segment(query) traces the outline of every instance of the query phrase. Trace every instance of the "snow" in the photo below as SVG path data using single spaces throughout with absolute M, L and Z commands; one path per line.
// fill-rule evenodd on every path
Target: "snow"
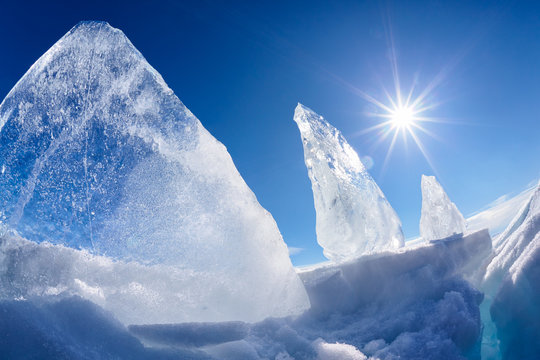
M 494 257 L 487 268 L 485 278 L 487 282 L 494 278 L 499 278 L 503 275 L 508 274 L 517 274 L 527 260 L 527 254 L 533 250 L 534 240 L 540 230 L 540 183 L 528 200 L 522 207 L 515 217 L 505 230 L 496 239 L 493 244 L 496 252 Z
M 61 247 L 9 242 L 10 256 L 17 256 L 31 282 L 22 292 L 41 291 L 36 265 L 55 288 L 67 287 L 69 291 L 102 304 L 123 320 L 139 323 L 161 321 L 171 322 L 217 320 L 260 320 L 268 316 L 282 316 L 301 312 L 309 306 L 307 295 L 291 264 L 286 246 L 273 218 L 259 203 L 236 169 L 225 147 L 212 136 L 174 94 L 121 31 L 101 22 L 83 22 L 73 28 L 36 62 L 12 90 L 0 106 L 0 157 L 5 170 L 0 176 L 0 221 L 15 234 L 38 243 L 46 242 L 86 250 L 97 257 L 78 255 Z M 108 262 L 105 257 L 115 259 L 118 263 Z M 85 267 L 89 272 L 79 274 Z
M 21 301 L 0 301 L 0 309 L 7 309 L 11 315 L 4 322 L 0 316 L 0 331 L 8 336 L 14 336 L 20 328 L 30 330 L 31 338 L 17 337 L 17 341 L 0 343 L 0 352 L 10 354 L 24 344 L 27 354 L 42 353 L 51 349 L 69 349 L 69 358 L 84 359 L 90 353 L 120 357 L 147 358 L 169 358 L 174 354 L 183 359 L 295 359 L 299 360 L 334 359 L 448 359 L 477 358 L 481 327 L 478 306 L 483 296 L 465 280 L 469 267 L 490 251 L 491 240 L 486 230 L 465 236 L 458 236 L 410 249 L 365 256 L 345 263 L 320 266 L 299 273 L 315 306 L 299 316 L 266 319 L 257 323 L 233 322 L 219 322 L 142 325 L 124 327 L 97 305 L 76 296 L 65 295 L 30 297 Z M 22 325 L 9 328 L 10 323 Z M 108 340 L 101 344 L 101 336 Z
M 475 232 L 484 229 L 488 229 L 495 243 L 501 234 L 515 217 L 517 211 L 528 201 L 536 186 L 525 189 L 515 195 L 507 194 L 500 197 L 495 201 L 489 204 L 480 210 L 475 212 L 466 218 L 466 227 L 468 232 Z M 406 239 L 405 246 L 415 246 L 425 241 L 421 236 Z
M 459 235 L 413 248 L 404 248 L 396 252 L 389 252 L 370 255 L 338 265 L 331 264 L 312 268 L 299 273 L 307 289 L 311 303 L 311 310 L 321 314 L 327 314 L 338 309 L 345 312 L 369 306 L 375 301 L 385 302 L 392 300 L 429 296 L 426 292 L 437 290 L 437 283 L 443 277 L 450 277 L 456 274 L 468 278 L 475 273 L 477 264 L 491 253 L 491 239 L 486 229 L 466 236 Z
M 274 312 L 278 316 L 283 316 L 289 313 L 279 313 L 279 294 L 266 294 L 267 289 L 241 294 L 235 294 L 229 289 L 242 286 L 243 278 L 234 279 L 221 283 L 216 281 L 216 276 L 211 272 L 189 270 L 174 266 L 160 265 L 145 265 L 134 262 L 126 262 L 92 254 L 62 246 L 45 243 L 38 244 L 21 238 L 6 236 L 0 239 L 0 299 L 29 299 L 39 296 L 56 295 L 67 296 L 76 295 L 94 302 L 109 311 L 124 324 L 170 323 L 192 321 L 222 321 L 242 319 L 263 318 L 267 312 Z M 267 298 L 260 300 L 261 294 L 265 294 Z M 263 309 L 258 301 L 267 307 Z M 275 303 L 266 304 L 267 300 Z
M 338 265 L 326 265 L 299 273 L 310 296 L 312 307 L 303 320 L 305 333 L 323 338 L 327 342 L 338 342 L 352 345 L 365 354 L 377 359 L 389 359 L 399 355 L 403 358 L 459 358 L 459 354 L 473 350 L 479 340 L 481 326 L 478 306 L 483 296 L 463 279 L 473 272 L 475 264 L 491 251 L 491 240 L 486 230 L 465 236 L 459 235 L 452 238 L 427 244 L 414 248 L 366 256 Z
M 365 360 L 368 358 L 366 356 L 353 346 L 351 345 L 339 343 L 330 344 L 325 342 L 322 339 L 315 342 L 315 348 L 317 352 L 317 360 Z
M 455 234 L 464 233 L 466 229 L 466 223 L 464 218 L 457 208 L 455 204 L 451 201 L 442 187 L 437 181 L 434 176 L 430 176 L 422 175 L 421 183 L 422 197 L 422 206 L 420 224 L 420 236 L 427 241 L 444 238 Z
M 198 350 L 166 348 L 162 349 L 145 347 L 108 313 L 98 306 L 89 301 L 77 297 L 59 298 L 55 297 L 47 298 L 42 297 L 36 300 L 20 301 L 0 301 L 0 354 L 3 359 L 138 359 L 172 360 L 176 359 L 211 360 L 209 356 Z
M 356 258 L 364 254 L 398 248 L 404 245 L 404 239 L 399 218 L 386 199 L 383 193 L 369 174 L 355 151 L 342 136 L 341 132 L 328 123 L 325 119 L 299 103 L 295 111 L 294 119 L 298 126 L 302 138 L 305 162 L 312 185 L 316 214 L 316 230 L 318 243 L 323 247 L 325 256 L 329 259 L 337 262 Z
M 504 195 L 488 206 L 484 209 L 472 215 L 466 219 L 467 223 L 467 229 L 470 231 L 474 231 L 486 228 L 488 228 L 492 237 L 496 240 L 496 237 L 506 228 L 516 215 L 516 210 L 518 210 L 528 201 L 536 186 L 525 189 L 515 196 L 509 195 Z
M 515 359 L 536 358 L 540 352 L 538 337 L 540 330 L 540 272 L 540 183 L 507 228 L 494 242 L 495 254 L 487 267 L 482 288 L 488 300 L 485 306 L 489 309 L 489 318 L 491 329 L 486 335 L 488 345 L 492 348 L 498 348 L 504 359 Z M 493 341 L 495 329 L 495 325 L 497 343 Z
M 540 343 L 537 338 L 540 333 L 540 251 L 540 228 L 537 224 L 536 234 L 529 244 L 510 269 L 510 274 L 503 282 L 490 308 L 491 316 L 497 327 L 497 333 L 500 343 L 501 352 L 504 359 L 530 359 L 537 358 L 540 353 Z
M 234 321 L 235 322 L 199 323 L 165 324 L 153 325 L 132 325 L 128 327 L 130 332 L 147 343 L 158 345 L 171 345 L 183 347 L 200 347 L 210 345 L 214 345 L 244 339 L 248 333 L 248 325 L 242 322 Z

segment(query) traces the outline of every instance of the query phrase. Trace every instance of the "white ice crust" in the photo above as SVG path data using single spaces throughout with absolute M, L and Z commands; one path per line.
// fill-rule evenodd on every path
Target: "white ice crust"
M 318 266 L 300 273 L 314 307 L 297 317 L 269 318 L 257 323 L 219 322 L 144 325 L 124 327 L 116 326 L 110 316 L 100 315 L 100 308 L 77 297 L 57 296 L 59 280 L 79 294 L 85 292 L 97 297 L 104 295 L 104 300 L 94 300 L 103 307 L 108 301 L 117 302 L 126 316 L 140 316 L 137 312 L 140 308 L 124 301 L 139 290 L 156 295 L 149 297 L 132 297 L 134 301 L 146 299 L 155 303 L 153 311 L 166 315 L 167 302 L 183 289 L 190 279 L 183 279 L 173 272 L 169 275 L 176 280 L 169 283 L 154 281 L 151 275 L 168 269 L 160 266 L 150 268 L 136 264 L 112 263 L 108 260 L 86 255 L 79 251 L 17 239 L 5 240 L 0 248 L 0 265 L 11 269 L 1 284 L 1 293 L 18 292 L 20 301 L 0 301 L 0 330 L 10 341 L 0 342 L 0 350 L 9 355 L 9 349 L 24 347 L 27 354 L 39 353 L 57 349 L 75 359 L 86 359 L 90 350 L 95 351 L 98 357 L 145 359 L 192 359 L 211 360 L 266 359 L 289 360 L 293 359 L 316 360 L 351 359 L 460 359 L 462 353 L 471 353 L 473 358 L 480 358 L 477 345 L 482 329 L 478 307 L 483 295 L 462 279 L 475 269 L 478 262 L 491 252 L 491 240 L 487 230 L 467 235 L 461 235 L 391 252 L 368 255 L 343 263 Z M 48 292 L 50 297 L 20 293 L 32 281 L 35 289 Z M 56 263 L 55 272 L 40 273 L 38 264 L 46 262 Z M 78 280 L 67 283 L 63 275 L 75 271 Z M 161 357 L 165 351 L 184 351 L 171 357 Z M 154 356 L 142 356 L 145 350 L 155 350 Z M 152 348 L 143 349 L 133 336 Z M 97 279 L 102 284 L 100 292 L 94 287 Z M 144 275 L 135 276 L 134 267 Z M 27 336 L 16 336 L 22 329 Z M 131 308 L 135 314 L 126 314 Z
M 132 307 L 136 317 L 118 313 L 119 318 L 139 323 L 150 321 L 241 320 L 254 321 L 269 316 L 281 316 L 300 312 L 309 306 L 307 295 L 291 264 L 286 247 L 274 219 L 259 203 L 236 169 L 224 145 L 215 139 L 183 104 L 121 31 L 101 22 L 83 22 L 72 29 L 36 62 L 12 90 L 0 106 L 0 222 L 3 227 L 29 240 L 87 250 L 91 256 L 103 256 L 126 263 L 135 262 L 142 266 L 163 266 L 159 269 L 142 270 L 133 265 L 116 267 L 109 275 L 134 282 L 114 285 L 114 279 L 103 279 L 110 265 L 91 267 L 97 274 L 75 275 L 90 263 L 73 261 L 75 255 L 69 255 L 67 261 L 76 273 L 60 272 L 71 279 L 60 278 L 54 288 L 65 282 L 69 288 L 79 279 L 80 288 L 106 297 L 105 308 L 115 310 L 121 305 L 107 306 L 125 295 L 108 293 L 106 288 L 117 286 L 129 292 L 142 286 L 139 301 L 125 303 L 125 309 Z M 63 269 L 55 253 L 66 254 L 63 250 L 50 250 L 40 247 L 34 251 L 42 257 L 39 263 L 45 273 Z M 154 286 L 179 296 L 165 295 L 166 305 L 146 294 Z M 160 306 L 171 309 L 170 317 L 150 310 Z M 166 268 L 175 268 L 171 276 L 166 274 Z
M 540 327 L 538 307 L 540 303 L 540 182 L 528 200 L 502 234 L 494 238 L 494 254 L 486 270 L 482 288 L 486 297 L 486 306 L 489 310 L 490 321 L 485 324 L 483 343 L 486 343 L 487 351 L 503 353 L 503 358 L 514 359 L 536 358 L 540 352 L 540 345 L 538 338 Z
M 421 185 L 422 193 L 422 206 L 420 224 L 420 236 L 427 241 L 441 239 L 456 234 L 465 232 L 466 228 L 466 221 L 454 203 L 451 201 L 442 187 L 437 181 L 434 176 L 428 176 L 422 175 Z
M 532 255 L 540 245 L 540 183 L 528 200 L 519 211 L 515 217 L 505 230 L 505 231 L 494 239 L 494 245 L 495 255 L 487 267 L 485 278 L 487 282 L 496 277 L 500 278 L 508 274 L 515 279 L 519 274 L 528 261 L 538 261 Z
M 325 119 L 299 103 L 295 111 L 294 119 L 299 128 L 303 142 L 305 162 L 312 185 L 316 215 L 317 242 L 323 247 L 326 258 L 337 262 L 355 258 L 365 254 L 398 248 L 404 245 L 404 239 L 399 218 L 381 191 L 360 160 L 359 156 L 338 130 L 328 123 Z

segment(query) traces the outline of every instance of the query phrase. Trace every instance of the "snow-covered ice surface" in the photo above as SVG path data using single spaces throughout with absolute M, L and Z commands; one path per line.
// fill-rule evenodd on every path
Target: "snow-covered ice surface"
M 480 210 L 475 212 L 466 218 L 466 227 L 468 232 L 474 232 L 484 229 L 488 229 L 495 243 L 498 237 L 506 228 L 514 218 L 519 209 L 529 200 L 536 187 L 536 186 L 525 189 L 514 196 L 508 195 L 502 196 L 498 199 Z M 404 246 L 413 246 L 424 242 L 424 238 L 419 237 L 407 239 Z
M 485 305 L 493 322 L 485 335 L 486 351 L 498 351 L 503 359 L 534 359 L 540 357 L 540 344 L 538 337 L 540 330 L 540 182 L 536 189 L 508 227 L 494 242 L 494 255 L 486 270 L 484 281 L 481 288 L 486 294 L 487 301 Z
M 56 297 L 42 298 L 35 300 L 20 301 L 14 300 L 0 300 L 0 359 L 33 359 L 76 360 L 102 359 L 167 360 L 212 359 L 202 352 L 197 350 L 168 348 L 164 349 L 144 347 L 142 343 L 127 331 L 125 327 L 115 319 L 112 315 L 90 301 L 77 297 L 60 298 Z
M 305 162 L 312 185 L 316 215 L 316 230 L 318 243 L 323 247 L 325 256 L 334 261 L 342 261 L 355 258 L 364 254 L 402 247 L 404 243 L 400 220 L 373 179 L 369 174 L 355 151 L 344 138 L 341 132 L 328 123 L 324 118 L 305 106 L 298 104 L 295 111 L 294 119 L 300 131 L 303 145 Z
M 495 242 L 498 236 L 504 231 L 516 215 L 517 211 L 529 200 L 536 187 L 536 186 L 524 190 L 514 196 L 504 195 L 485 208 L 473 214 L 466 219 L 467 225 L 467 229 L 470 231 L 476 231 L 482 229 L 488 228 L 493 239 Z
M 232 321 L 230 322 L 190 323 L 172 324 L 144 325 L 133 325 L 129 326 L 129 331 L 143 341 L 150 344 L 157 345 L 172 345 L 178 347 L 200 347 L 225 343 L 244 339 L 248 334 L 249 327 L 246 323 L 238 321 Z
M 463 237 L 459 235 L 413 248 L 366 256 L 344 263 L 317 267 L 300 273 L 314 307 L 297 317 L 269 318 L 257 323 L 228 322 L 130 326 L 128 330 L 95 305 L 78 297 L 63 298 L 58 296 L 31 298 L 25 301 L 0 301 L 0 312 L 10 313 L 7 318 L 0 318 L 0 350 L 5 354 L 21 354 L 25 345 L 24 354 L 67 354 L 66 358 L 77 359 L 92 358 L 92 354 L 126 357 L 130 354 L 134 358 L 171 358 L 175 355 L 183 359 L 282 359 L 312 360 L 353 359 L 479 359 L 479 342 L 481 327 L 478 306 L 483 296 L 464 279 L 472 265 L 491 251 L 491 240 L 486 230 Z M 33 335 L 29 338 L 17 335 L 25 331 Z M 1 343 L 6 336 L 15 340 Z M 79 312 L 85 321 L 83 327 L 79 318 Z M 148 347 L 143 348 L 139 340 Z M 101 332 L 92 331 L 99 328 Z
M 76 295 L 92 301 L 110 311 L 124 324 L 169 323 L 188 321 L 223 321 L 233 319 L 250 319 L 255 310 L 261 319 L 265 312 L 276 312 L 275 306 L 280 306 L 280 299 L 287 294 L 269 294 L 266 289 L 253 287 L 240 294 L 233 293 L 231 289 L 239 288 L 250 274 L 244 274 L 242 278 L 230 279 L 225 282 L 218 282 L 219 278 L 211 271 L 185 269 L 177 266 L 155 265 L 145 265 L 134 262 L 123 262 L 58 245 L 43 243 L 39 244 L 18 237 L 2 237 L 0 241 L 0 299 L 30 299 L 41 296 L 59 295 L 63 296 Z M 267 299 L 260 299 L 261 293 L 251 292 L 256 290 L 266 294 Z M 257 306 L 264 306 L 264 309 L 256 310 Z
M 218 359 L 365 359 L 369 357 L 373 359 L 443 359 L 478 358 L 481 326 L 478 306 L 483 296 L 463 279 L 471 265 L 489 254 L 492 242 L 486 230 L 463 237 L 459 236 L 423 245 L 417 248 L 366 256 L 344 263 L 323 266 L 300 272 L 313 305 L 311 309 L 299 317 L 271 318 L 255 324 L 247 324 L 248 329 L 244 338 L 227 343 L 204 347 L 204 351 Z M 145 329 L 145 340 L 151 333 L 154 342 L 160 336 L 162 346 L 178 343 L 171 337 L 179 330 L 171 327 L 167 333 L 162 326 L 139 326 L 138 331 Z M 238 324 L 232 324 L 234 334 L 242 334 L 245 329 Z M 215 332 L 227 331 L 214 324 Z M 200 333 L 200 328 L 193 326 L 193 333 Z M 187 324 L 181 331 L 188 331 L 191 325 Z
M 85 249 L 91 254 L 116 259 L 118 263 L 62 248 L 4 239 L 0 275 L 5 284 L 12 270 L 25 272 L 16 281 L 29 281 L 23 292 L 40 292 L 46 283 L 60 293 L 65 288 L 87 298 L 100 299 L 105 308 L 114 311 L 121 320 L 139 323 L 220 320 L 260 320 L 268 316 L 282 316 L 300 312 L 309 306 L 307 295 L 291 264 L 285 244 L 273 218 L 259 203 L 236 169 L 225 147 L 212 136 L 183 104 L 121 31 L 103 22 L 83 22 L 74 27 L 36 62 L 14 87 L 0 106 L 0 219 L 2 226 L 29 240 Z M 40 271 L 51 276 L 40 284 Z M 117 312 L 124 300 L 125 313 Z
M 451 201 L 442 187 L 437 181 L 434 176 L 430 176 L 422 175 L 421 181 L 422 199 L 422 204 L 420 224 L 420 236 L 426 241 L 445 238 L 454 234 L 464 233 L 466 229 L 466 223 L 464 217 L 457 208 L 455 204 Z
M 308 292 L 311 302 L 311 310 L 321 313 L 327 313 L 338 308 L 346 312 L 359 307 L 367 306 L 376 299 L 408 294 L 409 297 L 422 296 L 422 291 L 431 291 L 434 287 L 433 283 L 441 280 L 440 276 L 446 276 L 457 275 L 466 278 L 475 273 L 475 267 L 477 263 L 489 255 L 491 251 L 491 239 L 486 229 L 468 235 L 464 237 L 460 234 L 447 238 L 410 248 L 404 248 L 397 252 L 389 252 L 365 256 L 357 260 L 353 260 L 339 265 L 330 264 L 319 267 L 309 268 L 299 272 Z M 416 285 L 412 286 L 409 277 L 417 275 L 422 272 L 422 276 L 415 278 Z M 419 283 L 421 278 L 426 284 Z
M 475 263 L 491 251 L 491 240 L 486 230 L 463 237 L 459 235 L 413 248 L 405 248 L 399 251 L 372 255 L 338 265 L 329 265 L 300 273 L 310 297 L 312 307 L 303 321 L 307 324 L 303 331 L 313 337 L 319 336 L 328 342 L 337 342 L 350 344 L 374 359 L 393 359 L 399 356 L 403 359 L 421 358 L 428 359 L 455 359 L 465 355 L 478 358 L 478 343 L 481 327 L 478 306 L 483 296 L 463 279 L 473 270 Z

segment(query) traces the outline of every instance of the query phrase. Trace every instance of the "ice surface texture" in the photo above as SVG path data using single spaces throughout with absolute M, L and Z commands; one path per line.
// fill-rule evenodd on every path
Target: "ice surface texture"
M 540 230 L 540 183 L 528 200 L 522 207 L 503 233 L 496 237 L 494 241 L 495 255 L 486 270 L 485 280 L 489 282 L 496 278 L 500 279 L 510 273 L 517 274 L 528 257 L 527 254 L 537 246 L 535 240 Z
M 77 297 L 63 299 L 52 294 L 23 301 L 0 301 L 0 354 L 31 354 L 66 353 L 66 358 L 75 359 L 100 358 L 126 358 L 143 359 L 168 358 L 174 354 L 181 359 L 258 360 L 267 359 L 288 360 L 377 359 L 381 360 L 402 359 L 450 359 L 479 358 L 477 345 L 481 328 L 478 306 L 483 296 L 462 278 L 468 269 L 491 250 L 491 240 L 486 230 L 465 236 L 458 235 L 448 239 L 398 251 L 366 256 L 344 263 L 316 267 L 299 273 L 315 306 L 298 317 L 270 318 L 251 324 L 235 322 L 129 326 L 130 333 L 152 349 L 145 348 L 97 306 Z M 24 252 L 39 254 L 41 245 L 30 242 Z M 21 269 L 38 269 L 34 263 L 21 264 Z M 118 294 L 129 290 L 119 286 Z M 12 279 L 18 279 L 17 272 L 12 271 Z M 32 275 L 39 282 L 38 271 Z M 65 252 L 82 253 L 66 248 Z M 44 281 L 43 287 L 50 285 L 50 281 Z M 13 259 L 14 253 L 4 257 Z M 51 280 L 50 273 L 43 276 Z
M 498 338 L 503 359 L 530 359 L 537 358 L 540 353 L 540 343 L 537 338 L 540 332 L 540 189 L 540 183 L 529 200 L 523 207 L 508 227 L 495 241 L 495 256 L 487 268 L 484 286 L 487 296 L 494 297 L 490 309 L 491 317 L 496 325 Z
M 129 331 L 146 342 L 159 345 L 172 345 L 180 347 L 199 347 L 218 344 L 226 342 L 241 340 L 247 336 L 249 329 L 246 323 L 237 321 L 230 322 L 204 323 L 161 324 L 155 325 L 133 325 L 129 326 Z
M 338 342 L 352 345 L 374 359 L 462 359 L 466 352 L 474 359 L 478 355 L 476 348 L 480 339 L 481 329 L 479 306 L 483 296 L 465 280 L 479 260 L 491 252 L 491 239 L 486 229 L 466 236 L 460 235 L 412 248 L 406 248 L 393 252 L 366 256 L 345 263 L 309 269 L 299 274 L 306 286 L 312 305 L 309 315 L 305 315 L 302 332 L 321 337 L 328 342 Z
M 14 360 L 21 359 L 68 360 L 113 359 L 152 360 L 212 360 L 209 356 L 200 351 L 172 349 L 160 349 L 144 347 L 139 340 L 130 334 L 111 314 L 89 301 L 76 297 L 72 297 L 60 299 L 52 297 L 25 301 L 0 301 L 0 358 Z
M 358 155 L 337 129 L 332 126 L 321 116 L 300 104 L 295 109 L 294 119 L 299 128 L 303 142 L 305 162 L 312 185 L 316 214 L 316 223 L 317 241 L 323 247 L 325 256 L 333 261 L 341 261 L 358 257 L 363 254 L 401 247 L 404 243 L 400 220 L 380 189 L 362 164 Z
M 456 234 L 463 233 L 466 228 L 466 223 L 464 218 L 453 202 L 451 202 L 445 191 L 437 181 L 434 176 L 428 176 L 422 175 L 421 185 L 422 193 L 422 206 L 420 224 L 420 236 L 427 241 L 444 238 Z
M 454 276 L 467 277 L 474 273 L 476 265 L 491 253 L 491 239 L 486 229 L 464 237 L 460 235 L 412 248 L 404 248 L 395 253 L 374 254 L 338 265 L 323 266 L 301 272 L 301 277 L 308 291 L 312 305 L 311 310 L 319 314 L 328 314 L 337 310 L 345 313 L 370 306 L 374 301 L 383 303 L 397 299 L 430 297 L 437 288 L 437 282 Z
M 488 228 L 493 239 L 496 243 L 499 236 L 507 227 L 516 215 L 516 213 L 530 198 L 536 187 L 531 187 L 514 196 L 502 201 L 498 201 L 495 205 L 477 213 L 466 219 L 468 231 L 473 231 Z
M 252 320 L 298 312 L 309 306 L 305 291 L 290 262 L 286 246 L 272 217 L 259 203 L 236 169 L 225 147 L 212 136 L 166 85 L 162 78 L 146 61 L 121 31 L 101 22 L 83 22 L 72 29 L 36 62 L 11 91 L 0 106 L 0 222 L 23 237 L 38 242 L 47 241 L 118 259 L 153 265 L 176 266 L 192 279 L 181 294 L 197 294 L 169 306 L 183 307 L 187 316 L 169 321 L 206 320 L 199 314 L 219 302 L 219 320 Z M 198 317 L 190 318 L 190 308 Z

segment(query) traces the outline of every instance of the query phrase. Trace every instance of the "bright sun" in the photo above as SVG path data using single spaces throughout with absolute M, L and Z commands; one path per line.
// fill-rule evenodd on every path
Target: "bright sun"
M 415 113 L 413 107 L 402 106 L 394 109 L 390 112 L 390 120 L 393 126 L 399 128 L 410 128 L 414 124 L 415 118 Z
M 422 125 L 426 122 L 437 122 L 437 120 L 426 116 L 424 112 L 435 107 L 437 105 L 426 103 L 426 98 L 429 94 L 431 90 L 429 87 L 418 96 L 413 98 L 413 89 L 412 87 L 407 96 L 403 96 L 396 82 L 396 93 L 394 98 L 386 90 L 387 103 L 382 102 L 364 93 L 359 94 L 378 108 L 376 112 L 366 114 L 383 120 L 360 133 L 367 133 L 375 130 L 378 131 L 379 138 L 373 145 L 377 145 L 381 143 L 390 136 L 391 139 L 389 148 L 384 161 L 383 168 L 385 168 L 396 143 L 397 138 L 401 134 L 406 144 L 407 137 L 411 137 L 418 147 L 431 167 L 435 170 L 429 157 L 417 133 L 419 131 L 435 138 L 435 135 Z
M 423 145 L 418 133 L 419 132 L 438 139 L 431 131 L 423 126 L 427 123 L 443 122 L 426 114 L 439 105 L 431 100 L 434 91 L 447 75 L 449 67 L 444 67 L 422 91 L 415 90 L 417 79 L 416 76 L 408 93 L 403 93 L 401 87 L 393 38 L 391 32 L 387 36 L 390 49 L 390 58 L 395 94 L 391 95 L 383 86 L 383 90 L 386 100 L 380 100 L 350 85 L 355 92 L 375 107 L 365 114 L 379 119 L 378 123 L 357 133 L 358 135 L 368 133 L 373 131 L 377 133 L 378 139 L 372 144 L 373 149 L 390 137 L 389 147 L 381 170 L 384 172 L 397 140 L 401 136 L 407 150 L 407 138 L 412 139 L 432 169 L 436 172 L 429 155 Z

